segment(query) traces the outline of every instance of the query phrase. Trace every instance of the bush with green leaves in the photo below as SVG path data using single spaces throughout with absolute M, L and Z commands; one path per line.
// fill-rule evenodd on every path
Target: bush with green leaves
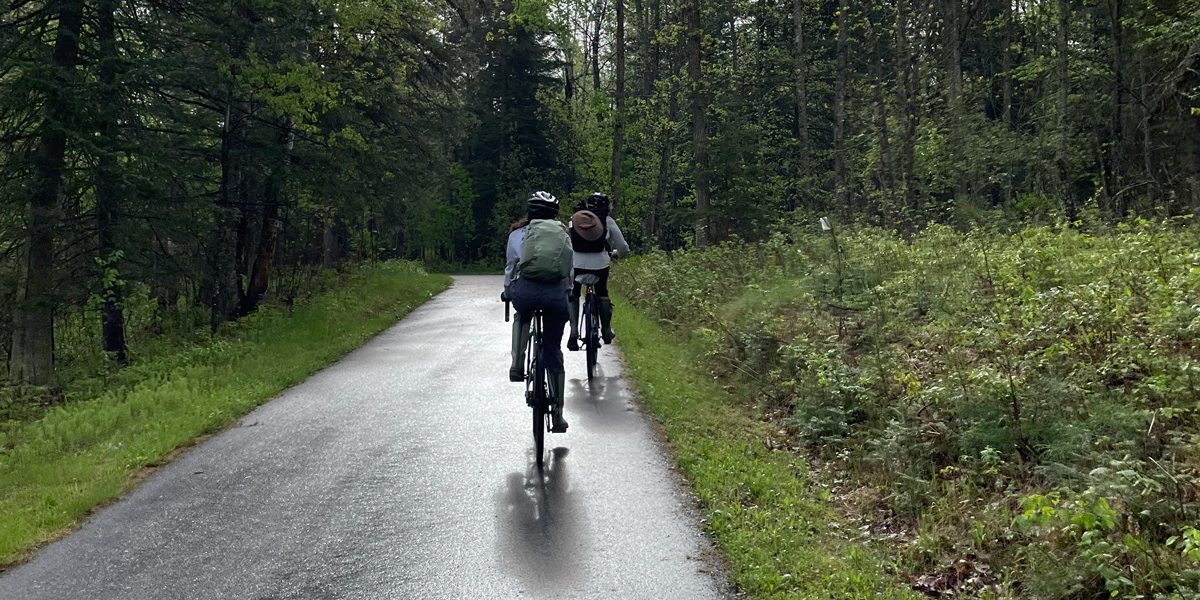
M 630 302 L 703 343 L 711 370 L 766 416 L 783 421 L 799 443 L 860 487 L 878 490 L 877 517 L 903 528 L 914 542 L 898 548 L 917 573 L 949 569 L 962 556 L 987 564 L 1006 594 L 1034 597 L 1150 596 L 1183 592 L 1195 584 L 1195 538 L 1200 457 L 1200 228 L 1183 219 L 1160 222 L 1134 221 L 1112 226 L 1033 226 L 1011 232 L 931 226 L 907 239 L 883 230 L 857 226 L 829 235 L 807 219 L 781 223 L 768 240 L 750 245 L 736 240 L 706 250 L 648 255 L 618 266 L 613 283 Z M 1030 502 L 1055 496 L 1063 505 L 1033 527 L 1022 526 Z M 1071 530 L 1084 506 L 1112 512 L 1110 525 Z

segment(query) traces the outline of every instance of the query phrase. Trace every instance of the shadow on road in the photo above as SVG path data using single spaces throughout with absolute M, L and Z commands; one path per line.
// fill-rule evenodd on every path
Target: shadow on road
M 540 474 L 532 460 L 524 473 L 515 472 L 508 475 L 504 486 L 497 494 L 497 549 L 500 567 L 506 572 L 519 578 L 528 589 L 539 590 L 559 588 L 580 576 L 586 557 L 582 555 L 587 545 L 582 537 L 585 533 L 582 521 L 584 516 L 573 496 L 568 477 L 567 448 L 558 447 L 551 450 L 550 459 Z
M 567 406 L 571 413 L 585 417 L 587 427 L 599 426 L 606 428 L 631 424 L 636 421 L 629 411 L 630 394 L 619 376 L 607 376 L 598 365 L 596 376 L 589 382 L 586 377 L 568 379 L 568 387 L 565 393 Z

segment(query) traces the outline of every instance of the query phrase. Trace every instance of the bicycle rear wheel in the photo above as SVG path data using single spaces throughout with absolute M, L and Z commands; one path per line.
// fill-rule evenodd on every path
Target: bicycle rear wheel
M 598 357 L 599 341 L 599 325 L 595 295 L 589 294 L 586 302 L 584 320 L 585 318 L 585 330 L 587 354 L 586 353 L 587 373 L 589 381 L 593 379 L 595 375 L 595 369 Z
M 528 374 L 532 389 L 528 390 L 527 396 L 533 417 L 532 422 L 536 456 L 536 461 L 539 471 L 543 468 L 544 458 L 544 444 L 546 429 L 546 420 L 548 412 L 547 387 L 546 375 L 541 355 L 542 345 L 542 329 L 541 314 L 535 316 L 533 326 L 534 330 L 529 349 L 529 358 L 530 366 Z

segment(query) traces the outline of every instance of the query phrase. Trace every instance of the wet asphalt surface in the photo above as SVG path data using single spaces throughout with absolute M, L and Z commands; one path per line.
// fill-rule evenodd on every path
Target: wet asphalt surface
M 730 597 L 705 535 L 645 416 L 632 401 L 613 348 L 602 348 L 599 378 L 588 386 L 583 352 L 567 353 L 567 433 L 546 436 L 552 455 L 541 477 L 534 466 L 530 413 L 523 400 L 523 386 L 507 382 L 510 325 L 503 321 L 499 276 L 467 276 L 357 351 L 242 419 L 238 424 L 159 470 L 131 495 L 94 516 L 79 531 L 39 552 L 29 563 L 0 576 L 0 600 L 140 599 L 531 598 L 709 599 Z

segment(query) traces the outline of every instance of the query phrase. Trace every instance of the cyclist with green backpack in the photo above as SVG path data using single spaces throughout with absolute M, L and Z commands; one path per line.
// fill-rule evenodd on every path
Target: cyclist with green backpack
M 503 299 L 511 301 L 519 316 L 514 321 L 510 381 L 521 382 L 525 380 L 525 357 L 534 311 L 541 310 L 543 315 L 543 358 L 554 403 L 551 408 L 552 432 L 565 432 L 568 424 L 562 416 L 565 387 L 565 373 L 561 342 L 563 331 L 569 317 L 567 297 L 571 289 L 573 253 L 566 226 L 557 219 L 559 208 L 558 200 L 547 192 L 537 191 L 527 200 L 527 216 L 513 225 L 508 239 Z

